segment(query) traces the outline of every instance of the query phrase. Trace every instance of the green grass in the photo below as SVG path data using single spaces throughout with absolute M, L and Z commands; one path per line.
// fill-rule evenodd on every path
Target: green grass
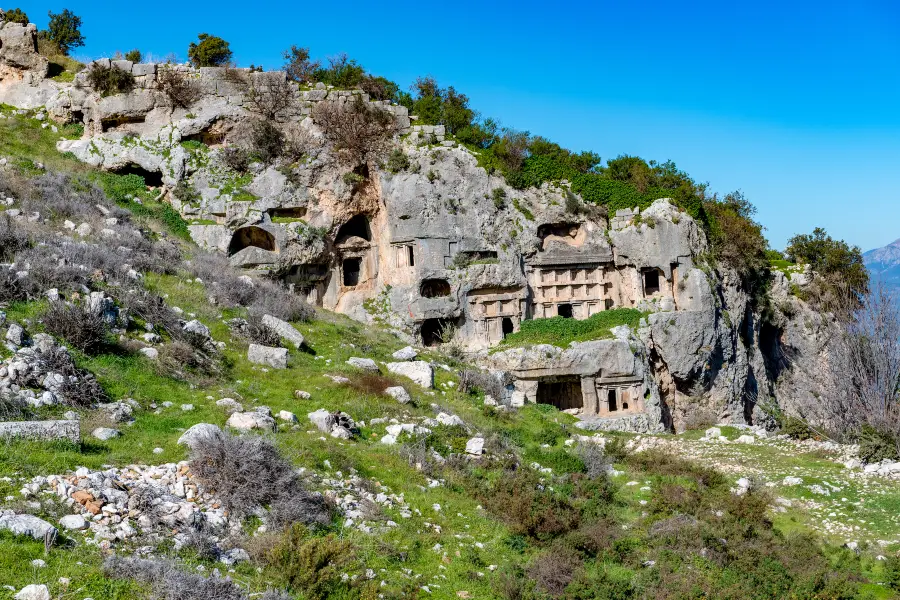
M 538 344 L 549 344 L 564 348 L 573 342 L 613 338 L 610 329 L 622 325 L 636 327 L 641 319 L 647 314 L 636 309 L 619 308 L 600 312 L 584 320 L 560 317 L 556 317 L 523 321 L 518 332 L 508 335 L 496 349 L 502 350 L 506 348 L 528 346 Z

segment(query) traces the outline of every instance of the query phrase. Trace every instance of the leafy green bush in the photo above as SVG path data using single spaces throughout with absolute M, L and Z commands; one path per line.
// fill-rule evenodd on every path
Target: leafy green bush
M 814 438 L 814 433 L 806 422 L 798 418 L 789 416 L 784 419 L 781 426 L 781 433 L 786 435 L 793 439 L 800 440 L 806 440 Z
M 5 21 L 11 23 L 17 23 L 21 24 L 26 25 L 30 22 L 28 17 L 26 13 L 19 8 L 13 8 L 6 11 L 5 16 Z
M 143 58 L 141 51 L 137 49 L 133 49 L 125 53 L 124 58 L 125 60 L 130 61 L 134 63 L 140 63 Z
M 269 557 L 270 563 L 277 567 L 278 572 L 286 584 L 292 589 L 303 593 L 303 597 L 312 600 L 323 600 L 329 597 L 346 597 L 340 593 L 350 586 L 342 581 L 341 574 L 354 560 L 354 548 L 350 542 L 340 540 L 333 535 L 321 537 L 309 537 L 305 527 L 295 524 L 286 531 L 282 539 L 272 550 Z
M 82 24 L 82 20 L 68 9 L 64 9 L 61 13 L 56 14 L 49 12 L 48 14 L 50 18 L 47 31 L 41 32 L 42 36 L 57 46 L 62 54 L 67 55 L 74 48 L 84 46 L 85 39 L 79 30 Z
M 92 87 L 104 97 L 121 93 L 127 93 L 132 89 L 135 83 L 134 76 L 129 72 L 114 66 L 107 67 L 95 62 L 91 64 L 87 75 L 88 81 Z
M 885 583 L 891 590 L 900 591 L 900 557 L 894 556 L 889 556 L 884 563 L 884 575 Z
M 294 45 L 289 49 L 283 52 L 283 57 L 286 62 L 283 68 L 289 78 L 298 83 L 308 83 L 314 80 L 315 73 L 320 67 L 319 61 L 311 61 L 309 49 L 300 47 Z
M 362 82 L 366 75 L 365 70 L 357 61 L 348 58 L 346 54 L 342 53 L 328 58 L 329 66 L 324 68 L 321 67 L 314 72 L 314 80 L 343 89 L 352 89 L 358 87 Z
M 500 346 L 519 346 L 539 344 L 550 344 L 563 347 L 574 341 L 583 341 L 608 338 L 612 337 L 611 328 L 622 325 L 635 327 L 646 314 L 636 309 L 628 308 L 617 308 L 598 313 L 585 320 L 578 320 L 570 318 L 556 317 L 522 321 L 519 331 L 508 335 Z
M 365 181 L 365 177 L 355 172 L 350 171 L 344 174 L 342 178 L 343 182 L 348 186 L 355 187 L 361 184 Z
M 884 460 L 900 460 L 900 452 L 897 451 L 900 446 L 900 440 L 897 440 L 895 436 L 889 433 L 880 431 L 868 425 L 864 425 L 860 433 L 858 442 L 860 447 L 859 454 L 860 458 L 866 463 L 875 463 Z
M 494 205 L 498 209 L 502 209 L 504 205 L 507 194 L 503 188 L 498 187 L 493 189 L 491 195 Z
M 206 33 L 202 33 L 198 35 L 199 43 L 192 42 L 189 46 L 188 53 L 188 58 L 195 67 L 214 67 L 225 66 L 231 61 L 232 55 L 228 42 L 217 36 L 213 36 Z
M 869 291 L 869 275 L 863 260 L 860 248 L 856 246 L 851 246 L 842 240 L 834 240 L 823 228 L 815 228 L 812 234 L 796 235 L 789 240 L 785 253 L 794 262 L 811 265 L 814 271 L 823 276 L 823 300 L 831 306 L 839 306 L 841 301 L 849 292 L 859 300 Z
M 385 167 L 387 171 L 396 174 L 409 168 L 410 164 L 410 158 L 400 149 L 394 149 L 391 153 L 388 159 Z

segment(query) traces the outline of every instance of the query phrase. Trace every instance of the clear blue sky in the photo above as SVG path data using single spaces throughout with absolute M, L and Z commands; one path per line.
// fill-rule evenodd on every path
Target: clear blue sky
M 187 44 L 203 31 L 229 39 L 238 64 L 279 68 L 281 51 L 292 44 L 310 47 L 314 57 L 346 52 L 372 72 L 408 86 L 417 75 L 430 74 L 470 96 L 473 107 L 507 126 L 544 135 L 572 149 L 593 149 L 606 159 L 624 153 L 669 160 L 721 193 L 740 188 L 756 205 L 773 247 L 782 248 L 789 236 L 818 226 L 867 250 L 900 238 L 900 3 L 889 0 L 712 2 L 630 1 L 512 2 L 408 2 L 186 1 L 122 2 L 54 0 L 50 3 L 18 2 L 39 27 L 46 27 L 47 11 L 68 7 L 83 18 L 87 46 L 75 51 L 76 56 L 99 57 L 136 47 L 155 56 L 185 55 Z

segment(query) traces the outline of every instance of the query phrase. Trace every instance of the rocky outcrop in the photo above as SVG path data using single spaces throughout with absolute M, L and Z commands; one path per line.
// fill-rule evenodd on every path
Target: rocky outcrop
M 320 83 L 310 90 L 288 81 L 285 73 L 101 60 L 98 67 L 128 70 L 136 83 L 131 91 L 104 97 L 91 88 L 84 71 L 69 85 L 47 80 L 46 62 L 34 51 L 34 28 L 0 25 L 0 101 L 28 108 L 42 106 L 52 120 L 85 124 L 83 139 L 61 141 L 57 148 L 101 169 L 140 174 L 189 221 L 189 232 L 199 246 L 228 255 L 231 265 L 279 278 L 310 303 L 363 321 L 385 324 L 409 343 L 424 346 L 457 345 L 509 382 L 494 401 L 511 405 L 543 401 L 582 417 L 585 427 L 650 432 L 680 429 L 702 414 L 720 422 L 765 423 L 769 403 L 802 415 L 814 410 L 821 390 L 821 353 L 828 336 L 829 319 L 810 310 L 791 290 L 810 283 L 811 273 L 775 274 L 771 292 L 774 308 L 763 318 L 734 273 L 708 263 L 708 246 L 703 228 L 669 199 L 607 215 L 602 207 L 586 207 L 565 180 L 522 191 L 481 167 L 477 154 L 454 141 L 441 126 L 416 125 L 404 107 L 373 100 L 361 90 L 338 90 Z M 358 100 L 394 118 L 393 163 L 383 154 L 349 164 L 340 157 L 312 115 L 321 102 L 341 104 Z M 542 346 L 488 353 L 527 320 L 562 316 L 581 320 L 621 307 L 647 312 L 636 331 L 618 330 L 611 339 L 573 344 L 565 348 Z M 233 149 L 245 144 L 247 128 L 259 115 L 258 94 L 282 94 L 286 101 L 275 122 L 297 156 L 270 164 L 252 163 L 234 168 Z M 415 351 L 398 354 L 386 369 L 433 388 L 433 366 L 415 359 Z M 263 367 L 286 368 L 288 350 L 251 345 L 248 358 Z M 267 317 L 267 325 L 298 349 L 303 336 L 287 323 Z M 357 358 L 352 365 L 375 372 L 377 364 Z M 10 375 L 0 372 L 0 388 L 9 387 Z

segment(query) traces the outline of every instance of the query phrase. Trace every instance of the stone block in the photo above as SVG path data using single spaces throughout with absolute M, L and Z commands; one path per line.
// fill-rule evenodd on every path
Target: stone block
M 77 420 L 50 420 L 42 421 L 0 422 L 0 439 L 26 439 L 42 441 L 66 440 L 76 444 L 81 442 L 79 423 Z

